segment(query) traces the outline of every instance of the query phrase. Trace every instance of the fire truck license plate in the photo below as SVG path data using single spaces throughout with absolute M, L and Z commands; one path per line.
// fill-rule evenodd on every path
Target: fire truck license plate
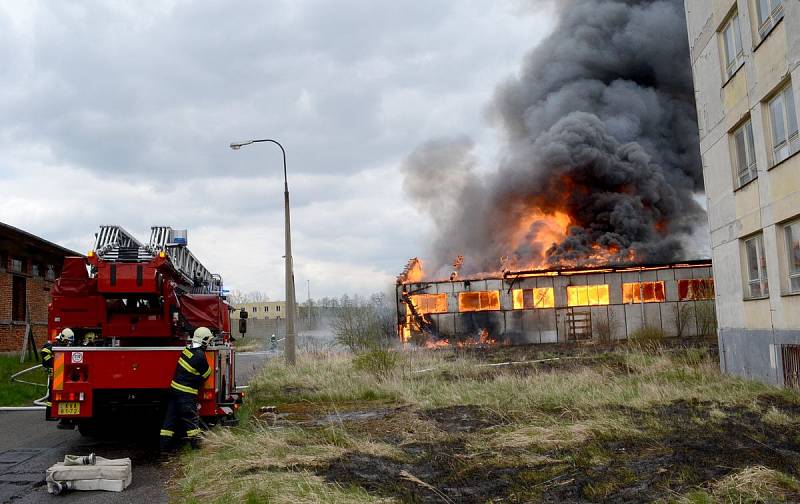
M 76 415 L 80 414 L 80 402 L 62 402 L 58 404 L 58 415 Z

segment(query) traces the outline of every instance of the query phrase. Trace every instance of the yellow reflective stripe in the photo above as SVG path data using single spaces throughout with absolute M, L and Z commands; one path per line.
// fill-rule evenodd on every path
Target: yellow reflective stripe
M 197 394 L 198 390 L 178 383 L 173 380 L 171 383 L 171 387 L 179 391 L 184 392 L 191 394 Z
M 49 348 L 45 347 L 41 349 L 41 353 L 45 353 L 52 354 L 52 350 Z
M 53 356 L 50 354 L 46 354 L 42 356 L 43 361 L 47 362 L 53 359 Z
M 189 349 L 185 348 L 182 351 L 183 355 L 187 356 L 188 358 L 192 358 L 193 356 L 193 354 Z
M 210 366 L 202 376 L 203 378 L 207 378 L 211 375 L 213 370 L 212 369 Z
M 63 390 L 64 384 L 64 357 L 65 357 L 63 353 L 60 353 L 55 356 L 55 361 L 53 369 L 53 390 Z
M 201 431 L 199 428 L 197 429 L 193 429 L 189 430 L 188 429 L 186 433 L 188 437 L 194 437 L 199 435 Z
M 162 436 L 168 437 L 172 437 L 174 435 L 174 431 L 165 429 L 161 429 L 160 434 Z
M 181 357 L 181 358 L 178 359 L 178 364 L 184 369 L 194 375 L 199 376 L 200 374 L 198 371 Z

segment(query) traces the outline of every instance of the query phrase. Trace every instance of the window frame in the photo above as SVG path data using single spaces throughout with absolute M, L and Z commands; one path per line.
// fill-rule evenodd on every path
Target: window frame
M 721 38 L 721 42 L 723 61 L 723 69 L 726 80 L 730 79 L 744 62 L 744 47 L 741 29 L 741 22 L 738 12 L 735 8 L 718 32 Z M 733 45 L 734 52 L 731 55 L 731 49 L 730 45 Z M 730 41 L 728 38 L 729 29 L 731 36 Z
M 610 305 L 610 297 L 609 284 L 594 284 L 590 285 L 582 285 L 568 286 L 566 287 L 567 295 L 567 307 L 573 307 L 598 306 L 606 306 Z M 580 291 L 577 291 L 575 297 L 575 304 L 569 291 L 572 289 L 586 289 L 586 303 L 582 302 Z M 594 288 L 596 303 L 592 303 L 591 291 Z M 604 291 L 606 302 L 601 302 L 601 290 Z
M 470 313 L 488 311 L 499 311 L 502 309 L 502 305 L 500 301 L 500 292 L 496 290 L 488 290 L 484 291 L 464 291 L 458 293 L 458 313 Z M 478 298 L 477 309 L 465 309 L 465 304 L 462 298 L 466 298 L 468 296 L 475 296 Z M 482 297 L 487 297 L 487 303 L 484 305 Z
M 776 25 L 783 19 L 784 15 L 783 0 L 755 0 L 755 4 L 757 27 L 757 31 L 760 39 L 765 39 Z M 762 3 L 767 3 L 769 12 L 765 13 L 762 10 Z M 773 2 L 777 3 L 776 7 L 772 6 Z
M 744 299 L 762 299 L 770 297 L 767 266 L 763 240 L 763 233 L 759 233 L 743 239 L 742 240 L 744 251 L 745 266 L 744 277 L 746 288 Z M 750 259 L 748 244 L 755 241 L 756 262 L 757 278 L 751 278 Z M 757 286 L 759 290 L 758 294 L 753 293 L 753 286 Z
M 800 151 L 800 126 L 797 115 L 796 99 L 791 81 L 789 81 L 768 99 L 766 105 L 769 118 L 771 149 L 773 167 Z M 781 140 L 776 138 L 778 130 L 774 105 L 780 101 L 781 122 L 780 127 L 783 132 Z M 790 131 L 790 112 L 794 122 L 794 132 Z M 785 149 L 785 154 L 780 153 Z M 787 102 L 791 97 L 791 103 Z
M 730 133 L 731 144 L 733 152 L 734 168 L 735 168 L 734 175 L 737 189 L 743 187 L 752 181 L 758 179 L 758 165 L 755 150 L 754 136 L 751 118 L 748 118 Z M 738 137 L 741 133 L 742 138 L 746 167 L 742 169 L 739 149 L 740 145 Z
M 663 280 L 657 281 L 625 282 L 622 284 L 623 304 L 635 304 L 662 303 L 667 301 L 666 290 L 666 286 Z M 648 289 L 648 286 L 652 286 L 654 297 L 657 290 L 656 285 L 660 285 L 661 291 L 663 295 L 663 299 L 648 300 L 644 299 L 645 290 Z M 633 294 L 631 301 L 626 301 L 625 291 L 627 286 Z M 638 294 L 639 299 L 637 302 L 636 298 Z
M 795 268 L 792 259 L 793 254 L 792 247 L 792 234 L 791 230 L 793 226 L 797 226 L 798 233 L 796 239 L 800 245 L 800 219 L 796 219 L 782 225 L 783 231 L 783 236 L 786 248 L 786 270 L 785 277 L 787 281 L 787 294 L 800 294 L 800 267 Z M 793 280 L 797 280 L 797 288 L 793 288 Z

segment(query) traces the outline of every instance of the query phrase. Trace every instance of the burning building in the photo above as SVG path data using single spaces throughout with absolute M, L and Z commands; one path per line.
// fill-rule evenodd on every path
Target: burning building
M 497 87 L 487 113 L 502 134 L 496 166 L 481 166 L 470 139 L 459 136 L 430 140 L 410 154 L 403 165 L 403 189 L 422 215 L 429 216 L 433 230 L 423 275 L 420 262 L 413 262 L 400 277 L 397 289 L 399 324 L 404 339 L 458 340 L 561 341 L 607 335 L 624 337 L 637 327 L 656 326 L 668 334 L 688 335 L 704 331 L 696 316 L 693 324 L 685 314 L 710 304 L 713 284 L 709 260 L 686 261 L 709 256 L 702 167 L 686 24 L 682 0 L 561 0 L 551 3 L 559 17 L 555 30 L 527 55 L 518 72 Z
M 597 268 L 509 271 L 495 275 L 459 279 L 456 272 L 447 280 L 424 280 L 420 261 L 413 258 L 398 279 L 396 290 L 399 336 L 404 343 L 415 343 L 422 346 L 473 345 L 500 343 L 518 344 L 624 339 L 641 327 L 655 327 L 668 336 L 692 336 L 713 334 L 716 328 L 714 322 L 714 284 L 710 261 L 694 261 L 675 264 Z

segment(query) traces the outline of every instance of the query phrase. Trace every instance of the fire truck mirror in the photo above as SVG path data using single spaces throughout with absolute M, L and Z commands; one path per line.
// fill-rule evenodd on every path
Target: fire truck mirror
M 247 322 L 246 318 L 240 318 L 239 321 L 239 331 L 243 336 L 247 331 Z

